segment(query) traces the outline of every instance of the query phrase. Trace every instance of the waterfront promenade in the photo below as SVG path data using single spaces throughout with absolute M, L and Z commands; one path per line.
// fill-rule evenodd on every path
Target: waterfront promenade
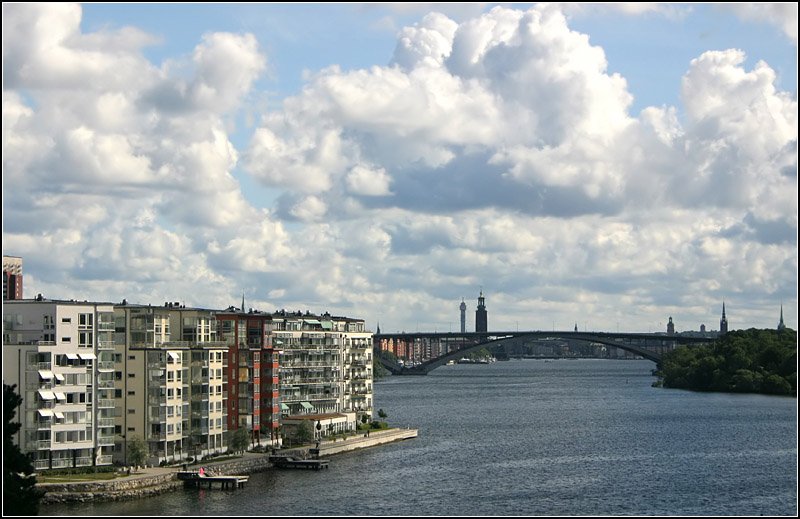
M 42 503 L 57 503 L 124 500 L 144 497 L 178 489 L 183 487 L 183 481 L 178 480 L 177 474 L 183 467 L 151 467 L 143 468 L 129 475 L 122 475 L 112 480 L 100 481 L 85 481 L 66 483 L 41 483 L 36 486 L 45 491 Z M 363 433 L 334 441 L 321 441 L 319 445 L 319 456 L 327 456 L 380 445 L 417 437 L 418 431 L 414 429 L 394 429 L 371 431 L 367 437 Z M 272 468 L 273 464 L 269 462 L 270 452 L 246 452 L 238 457 L 215 461 L 209 458 L 189 467 L 196 470 L 201 466 L 210 473 L 235 475 L 254 473 Z M 307 456 L 316 444 L 278 451 L 283 454 Z

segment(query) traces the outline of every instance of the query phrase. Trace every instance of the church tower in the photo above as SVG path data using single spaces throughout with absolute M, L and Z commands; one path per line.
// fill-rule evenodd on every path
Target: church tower
M 485 306 L 485 299 L 481 290 L 478 300 L 478 306 L 476 312 L 476 325 L 475 332 L 488 332 L 487 316 L 487 312 Z
M 777 328 L 779 331 L 785 329 L 786 327 L 784 323 L 783 312 L 782 307 L 782 303 L 781 305 L 780 316 L 780 320 Z
M 723 300 L 722 312 L 722 316 L 720 322 L 720 334 L 724 334 L 728 332 L 728 322 L 726 317 L 725 304 Z
M 673 335 L 675 334 L 675 330 L 673 321 L 671 316 L 670 315 L 669 320 L 669 321 L 667 325 L 667 334 L 669 335 Z
M 466 331 L 466 312 L 467 306 L 462 297 L 462 301 L 459 308 L 460 308 L 460 315 L 461 333 L 465 333 Z

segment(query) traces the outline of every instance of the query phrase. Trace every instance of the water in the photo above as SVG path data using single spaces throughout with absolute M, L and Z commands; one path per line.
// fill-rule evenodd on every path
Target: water
M 420 429 L 416 439 L 331 457 L 331 468 L 325 471 L 270 471 L 252 475 L 246 488 L 233 491 L 187 489 L 131 502 L 42 507 L 43 515 L 490 515 L 797 515 L 797 402 L 794 398 L 704 393 L 652 388 L 651 362 L 599 360 L 514 360 L 495 364 L 442 366 L 425 377 L 390 377 L 375 383 L 375 406 L 386 410 L 390 424 Z

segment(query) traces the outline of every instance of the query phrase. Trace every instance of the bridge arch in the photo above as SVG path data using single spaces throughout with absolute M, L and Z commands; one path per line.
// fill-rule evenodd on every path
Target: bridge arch
M 621 334 L 582 332 L 548 332 L 534 331 L 532 332 L 505 332 L 474 334 L 467 334 L 475 337 L 476 342 L 440 356 L 413 367 L 404 367 L 385 358 L 377 347 L 375 353 L 381 364 L 393 374 L 400 375 L 425 375 L 430 371 L 452 360 L 456 360 L 472 352 L 483 348 L 499 346 L 509 342 L 527 338 L 552 339 L 569 339 L 583 342 L 596 343 L 621 349 L 638 355 L 659 365 L 661 360 L 661 354 L 633 343 L 633 341 L 645 342 L 648 340 L 660 342 L 662 347 L 672 349 L 680 342 L 686 342 L 685 338 L 655 334 Z M 423 337 L 449 336 L 453 334 L 412 334 L 415 338 Z M 704 341 L 710 340 L 705 337 Z

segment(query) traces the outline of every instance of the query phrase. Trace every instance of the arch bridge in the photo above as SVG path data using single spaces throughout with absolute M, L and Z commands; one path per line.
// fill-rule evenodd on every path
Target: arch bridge
M 616 347 L 660 364 L 662 354 L 675 349 L 678 345 L 707 343 L 716 339 L 716 334 L 710 333 L 702 336 L 690 335 L 669 335 L 662 333 L 621 333 L 599 332 L 549 331 L 518 331 L 512 332 L 424 333 L 373 334 L 373 342 L 376 358 L 394 375 L 425 375 L 433 369 L 483 348 L 491 348 L 528 341 L 564 340 L 584 342 Z M 382 354 L 383 351 L 399 350 L 406 351 L 405 359 L 411 359 L 412 366 L 402 365 Z

